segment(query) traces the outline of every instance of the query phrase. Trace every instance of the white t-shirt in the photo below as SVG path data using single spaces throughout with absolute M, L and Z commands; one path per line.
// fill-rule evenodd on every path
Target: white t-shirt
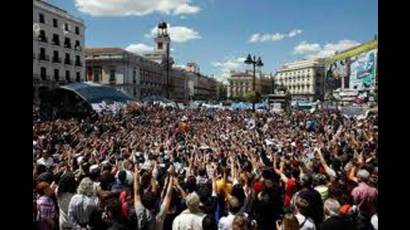
M 48 159 L 44 159 L 44 157 L 41 157 L 41 158 L 37 160 L 37 164 L 39 165 L 43 165 L 47 167 L 48 168 L 50 168 L 54 163 L 53 159 L 50 156 Z
M 235 217 L 235 215 L 234 215 L 229 212 L 228 216 L 220 218 L 218 226 L 218 230 L 231 230 L 232 228 L 232 224 Z
M 190 213 L 188 209 L 185 209 L 181 214 L 176 217 L 172 225 L 172 229 L 175 230 L 189 230 L 187 229 L 196 230 L 202 230 L 202 221 L 205 216 L 205 214 L 201 213 Z
M 300 226 L 300 230 L 316 230 L 316 228 L 314 224 L 313 220 L 304 216 L 303 215 L 298 213 L 295 216 L 297 219 Z M 302 224 L 303 222 L 303 226 L 301 226 Z
M 378 216 L 379 215 L 375 214 L 371 217 L 371 223 L 372 227 L 376 230 L 378 230 Z

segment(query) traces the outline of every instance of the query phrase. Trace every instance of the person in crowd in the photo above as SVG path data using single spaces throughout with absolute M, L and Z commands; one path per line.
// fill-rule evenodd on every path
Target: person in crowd
M 95 188 L 93 183 L 90 178 L 87 177 L 82 179 L 78 186 L 77 193 L 72 197 L 68 207 L 68 217 L 71 223 L 74 228 L 85 229 L 87 228 L 91 214 L 97 209 L 99 204 L 99 200 L 96 194 Z
M 349 218 L 343 215 L 339 214 L 340 205 L 338 201 L 334 199 L 330 198 L 324 202 L 324 208 L 325 220 L 322 224 L 321 222 L 319 229 L 322 230 L 354 230 L 358 229 L 354 222 Z
M 220 230 L 228 230 L 232 228 L 232 224 L 236 214 L 238 213 L 241 207 L 238 199 L 234 196 L 229 196 L 228 199 L 228 205 L 229 209 L 228 216 L 227 216 L 220 218 L 218 228 Z
M 325 228 L 333 223 L 353 223 L 360 229 L 377 225 L 377 197 L 378 147 L 377 112 L 363 120 L 342 115 L 339 111 L 317 111 L 313 113 L 291 111 L 287 114 L 228 110 L 180 109 L 131 103 L 125 107 L 116 106 L 103 109 L 97 114 L 76 118 L 45 119 L 37 117 L 33 122 L 33 204 L 34 208 L 33 221 L 35 225 L 65 229 L 142 229 L 147 230 L 164 229 L 274 229 L 277 220 L 281 220 L 284 228 L 317 229 Z
M 182 212 L 181 214 L 176 217 L 173 223 L 173 230 L 194 229 L 202 230 L 202 224 L 203 220 L 206 215 L 202 213 L 199 207 L 200 205 L 200 199 L 197 193 L 193 192 L 186 196 L 186 203 L 187 209 Z
M 358 186 L 353 189 L 351 193 L 352 196 L 355 204 L 358 206 L 360 213 L 367 216 L 372 216 L 376 211 L 376 204 L 378 197 L 378 193 L 377 189 L 368 185 L 369 176 L 370 176 L 369 172 L 365 169 L 360 169 L 357 174 L 358 182 L 359 182 Z
M 294 204 L 297 199 L 298 197 L 301 198 L 307 202 L 307 206 L 304 209 L 304 215 L 309 218 L 313 220 L 316 227 L 320 225 L 320 224 L 323 220 L 323 202 L 321 197 L 319 193 L 313 188 L 312 183 L 312 177 L 308 175 L 303 175 L 300 182 L 301 186 L 301 190 L 297 192 L 294 196 Z
M 326 176 L 322 174 L 316 174 L 313 180 L 314 184 L 314 188 L 317 192 L 318 191 L 321 196 L 323 202 L 328 198 L 329 194 L 329 189 L 326 182 L 327 182 Z
M 232 224 L 232 230 L 254 230 L 258 229 L 256 221 L 251 221 L 247 214 L 241 213 L 240 213 L 235 216 L 235 217 Z
M 218 228 L 218 226 L 216 220 L 213 215 L 208 214 L 203 218 L 202 225 L 203 230 L 217 230 Z
M 293 214 L 289 213 L 288 213 L 284 215 L 283 220 L 278 220 L 276 223 L 276 230 L 299 230 L 299 223 L 297 219 Z
M 299 223 L 300 230 L 316 230 L 316 227 L 313 220 L 305 215 L 307 207 L 308 209 L 309 204 L 306 200 L 300 197 L 297 197 L 295 206 L 294 214 L 297 219 Z
M 118 172 L 118 177 L 116 182 L 112 185 L 112 189 L 111 190 L 112 192 L 116 192 L 118 193 L 125 190 L 125 191 L 129 192 L 131 191 L 127 181 L 127 174 L 125 170 L 122 170 Z
M 56 222 L 57 213 L 56 206 L 52 198 L 54 192 L 53 190 L 47 182 L 40 182 L 37 186 L 37 190 L 39 197 L 37 200 L 37 217 L 38 229 L 41 230 L 51 230 L 56 229 L 57 221 Z
M 69 218 L 68 217 L 68 210 L 71 199 L 76 193 L 77 184 L 75 178 L 74 174 L 71 172 L 67 172 L 62 175 L 62 176 L 59 181 L 59 183 L 55 193 L 56 193 L 57 200 L 59 209 L 59 229 L 62 230 L 70 230 L 72 229 L 72 225 Z
M 50 156 L 49 151 L 50 150 L 43 150 L 42 157 L 37 160 L 37 165 L 43 165 L 48 169 L 50 169 L 51 166 L 53 166 L 54 162 L 53 158 Z

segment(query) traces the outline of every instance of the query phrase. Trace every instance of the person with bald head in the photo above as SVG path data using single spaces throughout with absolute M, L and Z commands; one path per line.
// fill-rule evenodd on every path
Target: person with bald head
M 340 215 L 339 211 L 341 206 L 339 202 L 332 198 L 328 198 L 324 203 L 324 208 L 325 220 L 324 222 L 320 224 L 319 230 L 356 230 L 358 229 L 354 222 L 351 219 L 344 215 Z
M 353 199 L 354 204 L 357 205 L 359 211 L 358 216 L 358 224 L 361 228 L 365 228 L 370 225 L 370 221 L 372 216 L 376 213 L 377 209 L 378 191 L 377 189 L 369 185 L 369 181 L 370 173 L 365 169 L 360 169 L 357 173 L 358 182 L 359 182 L 358 186 L 352 190 L 351 195 Z
M 179 215 L 175 218 L 172 227 L 173 230 L 195 229 L 202 230 L 202 222 L 205 216 L 206 216 L 200 209 L 200 204 L 201 204 L 199 195 L 195 192 L 191 192 L 193 193 L 188 194 L 185 199 L 187 208 Z
M 378 197 L 378 192 L 377 188 L 372 187 L 368 185 L 370 174 L 367 170 L 363 169 L 362 169 L 358 171 L 357 176 L 359 185 L 352 190 L 351 195 L 354 199 L 354 203 L 358 206 L 359 210 L 363 213 L 370 216 L 374 214 L 376 209 L 376 204 Z

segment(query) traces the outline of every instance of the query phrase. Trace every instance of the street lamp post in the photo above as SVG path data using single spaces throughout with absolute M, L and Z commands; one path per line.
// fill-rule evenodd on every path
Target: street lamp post
M 246 64 L 252 64 L 253 66 L 253 86 L 252 84 L 253 91 L 256 98 L 256 66 L 261 67 L 264 65 L 260 57 L 259 56 L 257 60 L 255 56 L 252 57 L 249 53 L 247 57 L 247 59 L 243 62 Z M 252 108 L 254 112 L 255 110 L 255 100 L 253 100 L 252 103 Z

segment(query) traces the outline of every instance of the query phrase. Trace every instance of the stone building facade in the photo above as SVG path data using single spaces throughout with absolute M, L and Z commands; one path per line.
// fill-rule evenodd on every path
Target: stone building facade
M 33 97 L 35 103 L 39 103 L 43 92 L 54 88 L 60 85 L 76 81 L 83 81 L 85 73 L 84 50 L 84 40 L 85 28 L 83 20 L 75 17 L 71 15 L 66 11 L 45 1 L 35 0 L 33 3 Z

